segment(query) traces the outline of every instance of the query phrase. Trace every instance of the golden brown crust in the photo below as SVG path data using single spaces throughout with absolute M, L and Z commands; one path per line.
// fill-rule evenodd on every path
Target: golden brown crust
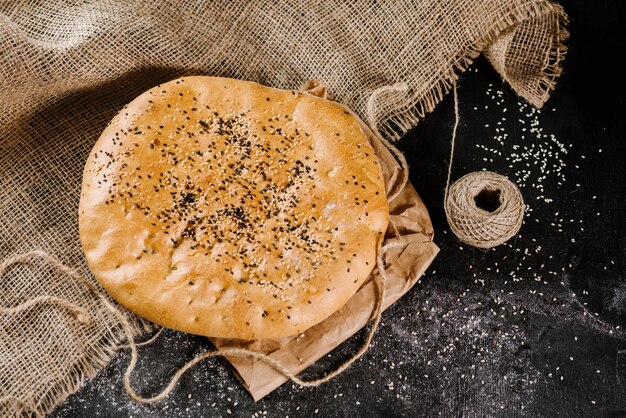
M 86 162 L 79 211 L 80 237 L 88 263 L 95 276 L 117 301 L 139 315 L 167 327 L 205 336 L 246 339 L 271 338 L 298 334 L 333 314 L 355 293 L 374 267 L 377 250 L 388 222 L 388 208 L 381 171 L 376 157 L 356 119 L 337 104 L 307 94 L 268 88 L 255 83 L 230 79 L 198 76 L 175 80 L 153 88 L 135 99 L 113 119 L 100 138 Z

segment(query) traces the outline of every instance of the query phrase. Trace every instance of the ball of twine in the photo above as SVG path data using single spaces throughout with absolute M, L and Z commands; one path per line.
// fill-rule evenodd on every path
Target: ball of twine
M 505 242 L 515 235 L 519 230 L 523 221 L 525 207 L 522 196 L 517 186 L 504 176 L 488 171 L 471 172 L 456 181 L 448 189 L 444 207 L 448 222 L 454 234 L 463 242 L 479 248 L 492 248 Z

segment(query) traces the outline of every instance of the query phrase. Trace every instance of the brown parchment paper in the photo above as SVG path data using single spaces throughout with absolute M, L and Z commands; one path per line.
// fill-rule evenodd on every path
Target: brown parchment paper
M 413 287 L 438 253 L 439 249 L 432 241 L 434 233 L 427 209 L 411 184 L 407 180 L 406 166 L 402 166 L 390 151 L 391 144 L 386 144 L 361 121 L 361 126 L 378 157 L 384 178 L 390 208 L 390 221 L 381 250 L 386 270 L 385 290 L 382 309 L 389 307 Z M 230 347 L 247 348 L 265 353 L 285 366 L 293 373 L 299 373 L 349 338 L 366 325 L 372 316 L 376 295 L 372 276 L 379 273 L 376 268 L 366 282 L 341 309 L 319 324 L 297 336 L 274 340 L 245 341 L 214 338 L 208 338 L 218 349 Z M 240 380 L 255 400 L 259 400 L 287 381 L 286 377 L 260 360 L 227 357 Z M 324 86 L 314 81 L 309 81 L 301 88 L 308 93 L 331 99 Z

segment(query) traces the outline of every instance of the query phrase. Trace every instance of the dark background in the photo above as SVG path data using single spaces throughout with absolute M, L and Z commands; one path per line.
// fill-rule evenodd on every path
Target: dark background
M 121 383 L 130 356 L 124 352 L 53 413 L 52 417 L 89 416 L 398 416 L 626 416 L 626 220 L 626 171 L 622 163 L 626 154 L 626 136 L 621 66 L 616 57 L 622 54 L 624 15 L 620 2 L 562 1 L 571 18 L 569 50 L 557 89 L 540 114 L 523 104 L 482 57 L 478 59 L 459 81 L 460 124 L 452 178 L 485 168 L 508 176 L 518 183 L 529 208 L 521 233 L 507 244 L 486 252 L 463 245 L 449 232 L 442 206 L 453 116 L 452 95 L 447 96 L 399 145 L 411 165 L 411 180 L 429 208 L 441 253 L 416 287 L 384 313 L 382 324 L 368 353 L 338 378 L 320 388 L 302 389 L 289 382 L 256 404 L 221 359 L 206 360 L 187 373 L 167 400 L 154 405 L 136 405 L 126 396 Z M 164 386 L 175 369 L 212 346 L 203 338 L 167 330 L 154 345 L 142 349 L 133 384 L 142 395 L 153 395 Z M 307 377 L 319 376 L 350 355 L 364 337 L 362 332 L 303 374 Z

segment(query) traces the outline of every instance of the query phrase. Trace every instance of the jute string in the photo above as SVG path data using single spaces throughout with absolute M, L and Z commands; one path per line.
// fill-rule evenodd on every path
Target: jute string
M 87 310 L 67 300 L 57 297 L 44 295 L 35 297 L 13 307 L 4 307 L 0 306 L 0 314 L 12 314 L 29 309 L 38 304 L 45 303 L 59 306 L 65 308 L 74 314 L 77 319 L 83 323 L 87 323 L 91 320 Z M 32 251 L 9 258 L 0 263 L 0 278 L 10 266 L 26 261 L 36 257 L 41 258 L 63 273 L 84 283 L 91 289 L 98 292 L 89 282 L 84 280 L 79 274 L 69 267 L 64 265 L 46 253 L 41 251 Z
M 511 190 L 507 185 L 496 181 L 498 176 L 493 173 L 471 173 L 450 186 L 450 182 L 456 135 L 459 123 L 458 99 L 456 85 L 453 85 L 455 118 L 451 143 L 451 150 L 445 194 L 445 211 L 453 231 L 463 242 L 483 248 L 488 248 L 504 241 L 517 232 L 523 216 L 523 202 L 508 197 L 508 193 L 515 191 L 519 192 L 515 186 Z M 160 329 L 151 339 L 142 343 L 136 343 L 127 317 L 108 300 L 106 296 L 79 273 L 43 251 L 33 251 L 9 258 L 0 264 L 0 277 L 11 265 L 26 261 L 34 257 L 39 257 L 63 273 L 89 288 L 101 301 L 108 310 L 117 317 L 127 340 L 128 344 L 117 348 L 128 347 L 131 351 L 131 359 L 124 376 L 124 387 L 129 396 L 135 401 L 141 403 L 157 403 L 169 395 L 184 373 L 201 361 L 213 357 L 224 356 L 251 358 L 265 363 L 297 384 L 303 387 L 315 387 L 323 384 L 338 376 L 367 352 L 381 319 L 384 290 L 385 270 L 381 245 L 377 258 L 378 274 L 374 274 L 373 279 L 376 296 L 372 314 L 372 324 L 363 344 L 351 357 L 342 363 L 334 370 L 321 378 L 305 381 L 289 370 L 280 362 L 263 353 L 241 348 L 227 348 L 206 352 L 196 356 L 177 371 L 163 390 L 153 397 L 145 397 L 137 393 L 132 387 L 131 378 L 138 361 L 138 347 L 150 344 L 156 340 L 164 329 Z M 40 303 L 48 303 L 62 307 L 73 313 L 80 322 L 87 323 L 90 316 L 85 309 L 69 301 L 56 297 L 43 295 L 33 298 L 14 307 L 0 307 L 0 313 L 9 314 L 26 310 Z M 500 190 L 501 196 L 500 209 L 491 213 L 472 205 L 467 197 L 477 190 L 489 189 Z M 382 138 L 383 143 L 395 156 L 402 168 L 401 172 L 403 177 L 397 182 L 398 186 L 388 191 L 388 200 L 393 200 L 401 191 L 408 180 L 408 167 L 405 157 L 387 141 Z M 512 217 L 511 213 L 520 213 L 519 219 Z M 516 228 L 511 226 L 515 222 Z
M 129 348 L 131 352 L 131 359 L 124 376 L 124 387 L 130 398 L 139 403 L 155 403 L 161 401 L 169 395 L 184 373 L 201 361 L 211 357 L 226 356 L 242 358 L 251 358 L 265 363 L 297 384 L 303 387 L 314 387 L 324 384 L 342 373 L 351 365 L 366 353 L 381 320 L 382 310 L 382 302 L 384 298 L 384 283 L 386 276 L 383 256 L 383 252 L 399 243 L 381 244 L 376 261 L 378 273 L 373 275 L 373 281 L 376 294 L 371 320 L 371 327 L 362 345 L 351 357 L 342 363 L 334 370 L 321 378 L 305 381 L 289 370 L 282 363 L 263 353 L 243 348 L 224 348 L 199 354 L 183 366 L 174 374 L 166 387 L 158 394 L 152 397 L 145 397 L 139 394 L 133 389 L 131 381 L 132 374 L 138 361 L 138 353 L 137 348 L 153 343 L 163 332 L 163 327 L 147 341 L 140 343 L 134 341 L 131 328 L 127 318 L 121 311 L 111 304 L 105 295 L 80 274 L 43 251 L 33 251 L 12 257 L 0 264 L 0 277 L 11 265 L 26 261 L 34 257 L 39 257 L 55 268 L 88 287 L 102 302 L 105 307 L 117 317 L 127 340 L 127 344 L 117 346 L 117 348 Z M 27 309 L 39 303 L 46 303 L 55 304 L 71 311 L 82 322 L 86 322 L 89 317 L 88 313 L 82 308 L 66 300 L 50 296 L 38 296 L 14 307 L 8 308 L 0 307 L 0 313 L 13 313 Z M 395 199 L 404 188 L 408 180 L 408 165 L 403 155 L 392 145 L 387 141 L 381 138 L 384 145 L 393 153 L 401 167 L 402 178 L 393 183 L 397 186 L 387 191 L 388 201 Z
M 138 394 L 133 388 L 131 382 L 131 377 L 138 360 L 138 347 L 150 344 L 156 340 L 163 330 L 163 327 L 150 339 L 142 343 L 136 343 L 129 323 L 125 315 L 108 301 L 105 295 L 92 285 L 87 279 L 70 267 L 63 264 L 55 258 L 42 251 L 33 251 L 9 258 L 0 265 L 0 276 L 12 265 L 26 261 L 35 257 L 41 258 L 50 265 L 86 286 L 99 298 L 109 311 L 117 317 L 128 342 L 127 346 L 118 346 L 118 348 L 128 347 L 131 351 L 131 359 L 124 376 L 124 387 L 130 397 L 134 400 L 141 403 L 155 403 L 161 401 L 169 395 L 184 373 L 198 363 L 207 358 L 221 356 L 243 357 L 256 359 L 264 362 L 297 384 L 304 387 L 315 387 L 327 382 L 344 372 L 348 367 L 365 354 L 380 323 L 382 310 L 382 301 L 384 297 L 384 289 L 385 269 L 382 254 L 380 250 L 377 258 L 378 274 L 374 274 L 373 280 L 376 293 L 376 300 L 372 315 L 372 325 L 364 342 L 357 352 L 333 371 L 321 378 L 307 381 L 301 379 L 285 367 L 282 363 L 263 353 L 241 348 L 225 348 L 200 354 L 188 362 L 175 373 L 166 387 L 158 394 L 152 397 L 145 397 Z M 29 308 L 38 303 L 50 303 L 66 308 L 76 315 L 81 322 L 86 322 L 89 314 L 82 308 L 68 301 L 59 298 L 46 296 L 38 296 L 14 307 L 0 307 L 0 313 L 15 313 Z
M 132 387 L 131 378 L 138 361 L 138 352 L 136 348 L 151 344 L 162 334 L 163 328 L 145 342 L 139 343 L 134 341 L 132 330 L 127 317 L 109 301 L 107 297 L 86 278 L 71 267 L 65 265 L 44 251 L 32 251 L 11 257 L 0 263 L 0 278 L 10 266 L 27 261 L 33 258 L 40 258 L 56 269 L 85 286 L 97 296 L 103 304 L 118 320 L 127 341 L 126 345 L 117 345 L 116 348 L 130 348 L 131 358 L 124 376 L 124 387 L 130 398 L 139 403 L 156 403 L 166 398 L 172 391 L 184 373 L 201 361 L 211 357 L 226 356 L 241 358 L 251 358 L 265 363 L 295 383 L 303 387 L 317 387 L 337 377 L 367 352 L 381 320 L 386 272 L 384 264 L 383 253 L 394 247 L 402 244 L 401 239 L 380 244 L 376 260 L 378 274 L 373 275 L 375 293 L 375 302 L 371 317 L 371 327 L 363 343 L 357 351 L 334 370 L 323 377 L 311 380 L 303 380 L 289 370 L 285 365 L 266 354 L 243 348 L 224 348 L 199 354 L 184 365 L 173 375 L 168 384 L 161 392 L 152 397 L 145 397 L 137 393 Z M 12 314 L 26 310 L 41 303 L 53 304 L 66 309 L 73 313 L 79 321 L 86 324 L 90 319 L 88 312 L 83 308 L 65 299 L 47 295 L 35 297 L 14 307 L 0 307 L 0 314 Z M 389 142 L 380 136 L 381 142 L 387 147 L 397 160 L 401 168 L 401 177 L 391 183 L 395 185 L 387 191 L 387 199 L 392 202 L 402 191 L 408 181 L 408 165 L 404 156 Z M 397 237 L 402 238 L 396 230 Z M 3 402 L 11 399 L 2 399 Z
M 506 177 L 490 171 L 478 171 L 467 174 L 450 185 L 456 137 L 460 119 L 456 83 L 453 83 L 453 91 L 455 119 L 452 132 L 450 156 L 444 198 L 444 208 L 448 222 L 453 233 L 463 242 L 478 248 L 488 249 L 502 244 L 517 234 L 523 222 L 525 205 L 521 194 L 517 186 Z M 491 208 L 482 208 L 480 202 L 481 198 L 491 200 Z
M 188 362 L 175 373 L 166 387 L 158 394 L 149 398 L 137 394 L 132 387 L 130 379 L 138 358 L 136 347 L 131 338 L 129 346 L 131 350 L 131 361 L 125 373 L 124 382 L 125 389 L 130 397 L 138 403 L 155 403 L 164 399 L 169 395 L 184 373 L 198 363 L 208 358 L 222 356 L 250 358 L 261 361 L 265 363 L 297 384 L 303 387 L 317 387 L 327 382 L 341 374 L 351 365 L 366 353 L 370 345 L 374 335 L 380 323 L 382 310 L 382 301 L 384 297 L 384 282 L 385 272 L 381 254 L 377 258 L 378 275 L 374 275 L 373 279 L 376 293 L 376 301 L 372 315 L 372 325 L 365 340 L 358 351 L 334 370 L 321 378 L 307 381 L 301 379 L 285 367 L 282 363 L 263 353 L 241 348 L 225 348 L 200 354 Z
M 14 307 L 8 308 L 0 307 L 0 314 L 10 314 L 29 309 L 35 305 L 41 303 L 46 303 L 66 308 L 75 315 L 76 319 L 83 323 L 88 323 L 90 319 L 87 311 L 83 308 L 71 302 L 64 299 L 52 296 L 38 296 Z
M 384 298 L 384 283 L 386 279 L 386 271 L 383 258 L 383 253 L 391 248 L 401 244 L 393 241 L 387 244 L 381 244 L 377 255 L 376 262 L 378 273 L 373 275 L 373 281 L 376 294 L 371 320 L 371 327 L 363 343 L 357 351 L 334 370 L 321 378 L 306 381 L 301 379 L 285 367 L 282 363 L 263 353 L 243 348 L 224 348 L 199 354 L 183 366 L 174 374 L 166 387 L 158 394 L 150 398 L 142 396 L 136 393 L 131 384 L 131 376 L 138 359 L 137 346 L 123 322 L 129 343 L 128 346 L 131 351 L 131 360 L 124 376 L 124 387 L 129 396 L 135 401 L 141 403 L 156 403 L 166 398 L 171 392 L 185 372 L 200 362 L 210 357 L 228 356 L 240 358 L 251 358 L 265 363 L 298 385 L 304 387 L 317 387 L 333 379 L 341 374 L 368 351 L 374 335 L 380 323 L 382 314 L 382 302 Z M 387 191 L 387 197 L 390 202 L 399 195 L 408 181 L 408 165 L 404 156 L 390 143 L 383 138 L 378 136 L 382 143 L 387 147 L 397 160 L 401 168 L 402 177 L 393 184 L 397 186 Z M 160 334 L 162 330 L 149 340 L 140 344 L 145 345 L 152 343 Z

